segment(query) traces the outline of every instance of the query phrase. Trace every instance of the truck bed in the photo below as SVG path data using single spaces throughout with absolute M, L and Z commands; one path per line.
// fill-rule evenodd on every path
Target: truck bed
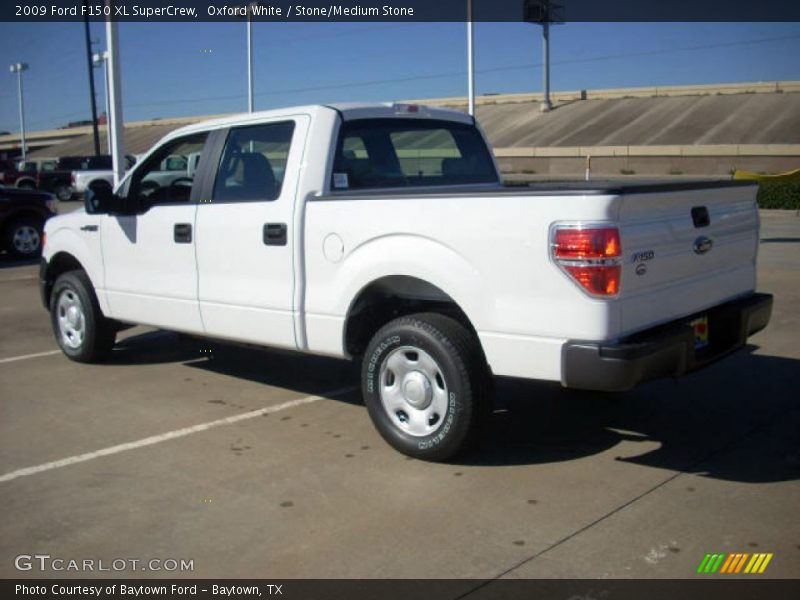
M 564 181 L 554 182 L 533 182 L 526 185 L 480 186 L 482 185 L 413 188 L 407 191 L 402 188 L 354 191 L 334 191 L 314 197 L 313 200 L 354 200 L 368 198 L 392 199 L 434 197 L 479 196 L 495 196 L 499 195 L 518 196 L 587 195 L 614 195 L 660 193 L 680 191 L 757 186 L 756 182 L 737 180 L 687 180 L 653 179 L 632 181 L 622 180 Z

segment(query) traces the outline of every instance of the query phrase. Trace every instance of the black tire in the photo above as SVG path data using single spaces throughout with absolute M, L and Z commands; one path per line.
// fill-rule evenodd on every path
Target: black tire
M 106 318 L 101 311 L 92 284 L 84 271 L 74 270 L 63 274 L 57 278 L 52 291 L 50 302 L 51 323 L 57 343 L 66 356 L 72 360 L 85 363 L 101 362 L 108 358 L 114 345 L 117 331 L 114 322 Z M 63 318 L 69 320 L 69 310 L 67 306 L 77 304 L 80 310 L 80 318 L 71 323 L 61 324 Z M 70 327 L 74 333 L 72 337 L 67 333 Z M 78 330 L 82 331 L 82 335 L 78 335 Z
M 17 183 L 16 187 L 20 189 L 32 190 L 36 189 L 36 186 L 34 182 L 30 180 L 24 180 Z
M 73 196 L 73 191 L 71 187 L 67 185 L 62 184 L 56 186 L 53 191 L 59 201 L 70 201 Z
M 468 450 L 478 441 L 491 409 L 491 376 L 476 336 L 454 319 L 435 313 L 420 313 L 395 319 L 380 329 L 371 340 L 364 355 L 361 372 L 362 394 L 372 421 L 384 439 L 401 453 L 420 459 L 439 462 L 448 460 Z M 384 396 L 392 398 L 391 389 L 400 390 L 393 402 L 403 404 L 398 410 L 385 405 Z M 398 365 L 398 374 L 393 373 L 392 363 Z M 417 402 L 421 405 L 415 408 L 411 402 Z M 438 414 L 437 399 L 442 414 Z
M 32 258 L 40 255 L 42 248 L 43 222 L 29 217 L 22 217 L 13 220 L 4 230 L 4 237 L 3 244 L 9 253 L 18 258 Z

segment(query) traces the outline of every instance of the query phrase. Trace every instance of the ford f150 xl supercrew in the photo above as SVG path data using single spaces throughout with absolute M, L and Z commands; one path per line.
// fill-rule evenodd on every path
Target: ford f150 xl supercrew
M 90 193 L 83 209 L 48 220 L 41 272 L 41 293 L 59 346 L 73 361 L 101 361 L 110 355 L 118 329 L 136 323 L 199 336 L 360 360 L 362 394 L 371 419 L 384 438 L 399 451 L 428 460 L 448 460 L 475 440 L 490 408 L 493 375 L 556 381 L 569 388 L 622 391 L 649 379 L 686 374 L 744 345 L 747 337 L 767 326 L 773 297 L 755 292 L 759 225 L 754 186 L 743 182 L 619 183 L 587 182 L 504 188 L 487 142 L 472 117 L 458 112 L 412 104 L 302 106 L 193 124 L 170 133 L 145 155 L 113 191 Z M 193 174 L 163 181 L 154 176 L 169 156 L 200 156 Z

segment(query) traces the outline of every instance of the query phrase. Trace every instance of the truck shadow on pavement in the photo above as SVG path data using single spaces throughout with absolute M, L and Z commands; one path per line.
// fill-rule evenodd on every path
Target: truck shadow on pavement
M 247 380 L 265 385 L 287 389 L 304 394 L 323 395 L 331 391 L 358 385 L 358 372 L 356 366 L 348 361 L 306 355 L 294 352 L 240 346 L 190 337 L 163 331 L 152 331 L 128 337 L 117 343 L 108 364 L 125 365 L 143 365 L 169 363 L 182 363 L 188 367 L 216 373 L 238 379 Z M 336 400 L 361 405 L 360 394 L 356 392 L 336 396 Z
M 562 389 L 558 384 L 497 378 L 495 408 L 480 447 L 452 462 L 467 466 L 501 466 L 551 464 L 607 453 L 609 460 L 733 481 L 760 483 L 800 479 L 800 396 L 792 387 L 800 371 L 800 360 L 756 354 L 757 346 L 750 346 L 710 367 L 681 379 L 652 382 L 628 393 L 599 393 Z M 235 346 L 156 331 L 129 337 L 118 344 L 109 363 L 133 365 L 179 362 L 189 367 L 301 393 L 326 396 L 332 390 L 359 386 L 358 367 L 352 362 L 287 352 Z M 331 399 L 354 405 L 362 404 L 358 389 Z
M 460 463 L 487 466 L 556 463 L 608 452 L 610 460 L 702 475 L 713 478 L 754 483 L 800 479 L 800 396 L 792 386 L 800 370 L 800 360 L 755 354 L 756 346 L 749 347 L 704 370 L 680 379 L 652 382 L 628 393 L 612 394 L 566 390 L 556 385 L 518 380 L 498 379 L 494 417 L 483 445 Z

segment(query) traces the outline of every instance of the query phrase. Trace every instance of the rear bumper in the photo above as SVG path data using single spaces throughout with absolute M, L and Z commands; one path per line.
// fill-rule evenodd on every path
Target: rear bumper
M 700 314 L 708 315 L 710 345 L 696 352 L 694 345 L 694 331 L 690 325 L 691 317 L 641 332 L 617 342 L 613 343 L 571 340 L 562 346 L 562 383 L 565 387 L 605 391 L 626 391 L 645 381 L 665 377 L 677 377 L 703 367 L 744 346 L 748 337 L 766 327 L 771 316 L 773 296 L 769 294 L 753 294 L 744 298 L 719 305 Z

